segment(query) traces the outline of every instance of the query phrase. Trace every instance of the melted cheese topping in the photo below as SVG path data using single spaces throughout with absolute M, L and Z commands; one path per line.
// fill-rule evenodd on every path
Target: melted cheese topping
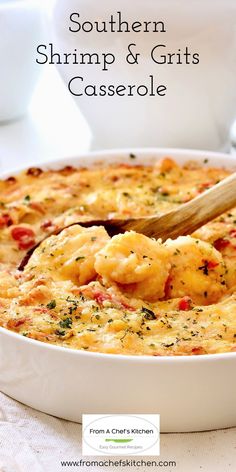
M 42 171 L 33 167 L 19 175 L 0 182 L 0 325 L 30 338 L 66 347 L 97 352 L 139 355 L 192 355 L 236 351 L 236 209 L 203 227 L 192 235 L 163 243 L 132 232 L 110 238 L 103 227 L 84 228 L 75 223 L 104 218 L 162 214 L 193 198 L 228 175 L 230 171 L 192 163 L 180 167 L 171 158 L 166 158 L 151 166 L 138 166 L 125 164 L 78 169 L 66 168 L 59 171 Z M 16 268 L 29 249 L 46 237 L 33 253 L 22 273 Z M 63 228 L 60 233 L 51 235 Z

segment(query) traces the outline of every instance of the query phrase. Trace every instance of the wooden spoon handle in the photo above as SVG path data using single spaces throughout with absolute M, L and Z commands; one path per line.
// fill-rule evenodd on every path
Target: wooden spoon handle
M 175 238 L 181 235 L 191 234 L 200 227 L 232 208 L 236 205 L 236 172 L 189 202 L 182 205 L 176 210 L 174 210 L 160 217 L 151 217 L 147 219 L 143 218 L 137 220 L 128 222 L 124 229 L 128 230 L 131 229 L 144 234 L 148 236 L 157 238 L 160 237 L 165 241 L 168 237 Z

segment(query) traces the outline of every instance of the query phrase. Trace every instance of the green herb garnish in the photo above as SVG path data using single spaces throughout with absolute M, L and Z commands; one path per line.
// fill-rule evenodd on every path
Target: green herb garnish
M 56 300 L 53 300 L 51 301 L 46 305 L 48 309 L 52 309 L 56 308 Z
M 141 312 L 144 313 L 144 318 L 148 320 L 155 320 L 156 318 L 156 317 L 155 313 L 151 310 L 145 307 L 142 307 Z
M 66 319 L 59 322 L 60 327 L 62 328 L 66 328 L 70 329 L 72 325 L 72 318 L 69 317 L 67 318 Z
M 63 330 L 57 330 L 56 329 L 55 334 L 62 337 L 65 336 L 66 332 Z

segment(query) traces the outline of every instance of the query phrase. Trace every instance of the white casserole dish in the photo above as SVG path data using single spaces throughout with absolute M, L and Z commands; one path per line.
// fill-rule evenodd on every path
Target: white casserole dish
M 0 327 L 0 390 L 15 399 L 43 412 L 80 423 L 82 414 L 89 413 L 98 414 L 125 413 L 136 414 L 161 413 L 161 432 L 174 432 L 197 431 L 236 426 L 236 408 L 235 404 L 236 394 L 236 352 L 215 355 L 172 357 L 127 356 L 76 351 L 47 344 L 26 338 Z M 198 151 L 167 150 L 161 149 L 139 150 L 127 150 L 92 153 L 74 159 L 55 161 L 39 166 L 45 169 L 49 168 L 57 169 L 67 165 L 86 165 L 101 161 L 112 162 L 116 161 L 129 162 L 130 151 L 138 156 L 132 163 L 147 163 L 169 154 L 180 163 L 189 160 L 209 160 L 207 165 L 232 167 L 236 166 L 236 159 L 227 155 Z M 16 170 L 9 175 L 15 175 Z M 0 176 L 6 178 L 8 174 Z

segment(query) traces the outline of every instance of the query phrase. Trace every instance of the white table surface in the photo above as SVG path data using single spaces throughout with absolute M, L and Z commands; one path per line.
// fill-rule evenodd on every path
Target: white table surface
M 62 83 L 54 68 L 46 69 L 37 87 L 31 105 L 29 114 L 19 121 L 0 127 L 0 171 L 11 169 L 25 164 L 29 165 L 38 161 L 45 161 L 59 157 L 74 156 L 88 149 L 90 141 L 90 133 L 84 121 Z M 81 426 L 76 424 L 51 417 L 24 406 L 0 393 L 0 472 L 55 472 L 65 470 L 113 470 L 109 468 L 87 468 L 63 467 L 59 464 L 61 460 L 79 460 L 81 456 Z M 177 467 L 161 468 L 167 472 L 232 472 L 236 470 L 236 428 L 225 430 L 201 433 L 183 434 L 166 434 L 161 437 L 161 460 L 173 460 L 177 462 Z M 121 469 L 133 471 L 133 467 Z M 139 471 L 145 472 L 144 468 Z

